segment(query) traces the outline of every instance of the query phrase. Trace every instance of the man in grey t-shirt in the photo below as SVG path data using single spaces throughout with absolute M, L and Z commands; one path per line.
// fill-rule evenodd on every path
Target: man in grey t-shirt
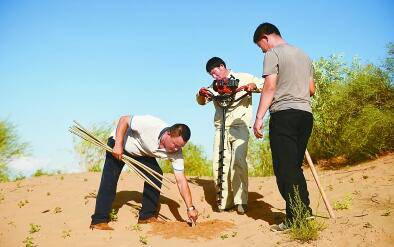
M 265 55 L 264 60 L 263 75 L 265 82 L 261 96 L 254 126 L 254 133 L 257 138 L 262 138 L 263 118 L 269 108 L 270 112 L 270 121 L 269 132 L 274 171 L 277 181 L 278 188 L 282 196 L 286 202 L 286 222 L 277 226 L 272 230 L 285 230 L 293 220 L 294 213 L 289 202 L 294 201 L 296 190 L 298 190 L 301 200 L 305 206 L 306 211 L 305 214 L 311 216 L 309 196 L 305 179 L 301 168 L 307 143 L 311 133 L 313 124 L 313 118 L 310 103 L 310 96 L 314 94 L 315 89 L 314 85 L 312 61 L 303 51 L 298 48 L 287 43 L 282 37 L 277 27 L 269 23 L 264 23 L 259 25 L 254 34 L 254 41 L 261 49 Z

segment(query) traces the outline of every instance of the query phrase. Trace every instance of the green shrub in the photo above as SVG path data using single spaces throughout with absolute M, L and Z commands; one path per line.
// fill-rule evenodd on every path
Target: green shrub
M 9 122 L 4 120 L 0 120 L 0 182 L 10 181 L 9 180 L 7 164 L 11 159 L 25 155 L 28 155 L 28 144 L 24 142 L 21 142 L 19 137 L 16 132 L 16 127 Z
M 35 177 L 39 177 L 44 175 L 49 176 L 53 174 L 53 173 L 43 171 L 42 169 L 38 169 L 33 175 Z
M 273 166 L 270 147 L 269 140 L 267 134 L 263 141 L 258 141 L 252 133 L 249 138 L 247 160 L 249 168 L 250 166 L 249 173 L 250 176 L 271 176 L 274 174 L 273 170 Z
M 75 152 L 79 155 L 80 161 L 80 165 L 89 171 L 94 172 L 101 172 L 105 157 L 105 150 L 102 149 L 78 137 L 74 137 L 74 148 Z M 104 123 L 104 124 L 93 125 L 92 127 L 88 129 L 94 136 L 105 143 L 107 143 L 107 140 L 113 128 L 113 125 Z
M 185 174 L 189 176 L 212 176 L 211 161 L 207 159 L 205 155 L 202 147 L 194 144 L 189 141 L 182 149 L 183 153 L 185 169 Z M 164 173 L 172 173 L 173 170 L 171 164 L 168 160 L 158 160 Z
M 293 213 L 293 221 L 286 223 L 290 225 L 290 234 L 291 238 L 299 241 L 303 243 L 318 239 L 320 230 L 321 232 L 325 227 L 324 223 L 316 220 L 317 219 L 310 218 L 311 216 L 305 205 L 302 203 L 299 192 L 297 186 L 294 189 L 294 197 L 290 199 L 290 207 Z
M 336 201 L 333 206 L 334 210 L 342 210 L 349 209 L 351 205 L 352 199 L 353 199 L 351 195 L 347 195 L 343 198 L 344 199 L 340 201 Z
M 314 63 L 315 71 L 316 94 L 312 99 L 312 106 L 314 114 L 314 128 L 308 146 L 311 155 L 316 159 L 328 159 L 340 156 L 344 156 L 349 163 L 363 160 L 374 157 L 380 153 L 394 150 L 394 87 L 389 75 L 389 69 L 385 70 L 372 64 L 362 65 L 356 58 L 350 66 L 345 64 L 340 56 L 333 56 L 327 59 L 322 58 Z

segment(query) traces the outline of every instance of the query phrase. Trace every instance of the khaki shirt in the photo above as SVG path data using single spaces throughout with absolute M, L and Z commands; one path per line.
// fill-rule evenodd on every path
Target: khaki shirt
M 228 107 L 226 115 L 226 127 L 237 126 L 241 126 L 250 127 L 253 112 L 252 105 L 252 95 L 245 97 L 239 101 L 235 102 Z M 250 83 L 254 83 L 259 90 L 262 89 L 264 80 L 253 76 L 247 73 L 237 73 L 230 70 L 229 77 L 232 75 L 235 79 L 239 79 L 239 87 L 246 85 Z M 214 124 L 215 128 L 220 128 L 222 121 L 222 114 L 223 109 L 218 103 L 214 102 L 215 109 Z M 235 99 L 236 99 L 242 96 L 247 92 L 242 91 L 235 94 Z M 213 91 L 213 83 L 207 88 Z

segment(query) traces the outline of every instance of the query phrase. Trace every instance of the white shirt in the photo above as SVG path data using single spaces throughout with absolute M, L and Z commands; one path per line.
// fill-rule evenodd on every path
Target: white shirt
M 184 161 L 182 151 L 181 149 L 174 153 L 169 153 L 164 149 L 160 149 L 160 138 L 162 133 L 164 129 L 169 127 L 167 123 L 156 117 L 149 115 L 144 115 L 140 116 L 131 116 L 130 125 L 125 134 L 124 141 L 124 150 L 131 154 L 135 156 L 146 156 L 151 157 L 168 159 L 171 161 L 173 169 L 176 171 L 184 171 Z M 111 135 L 114 139 L 116 136 L 116 128 L 112 131 Z

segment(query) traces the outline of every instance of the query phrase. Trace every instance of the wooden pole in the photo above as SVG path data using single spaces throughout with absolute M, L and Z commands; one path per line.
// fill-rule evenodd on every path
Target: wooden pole
M 323 189 L 321 185 L 315 168 L 311 158 L 307 149 L 306 148 L 305 155 L 312 173 L 314 179 L 316 183 L 322 197 L 328 212 L 331 218 L 336 218 L 333 210 L 329 202 Z

